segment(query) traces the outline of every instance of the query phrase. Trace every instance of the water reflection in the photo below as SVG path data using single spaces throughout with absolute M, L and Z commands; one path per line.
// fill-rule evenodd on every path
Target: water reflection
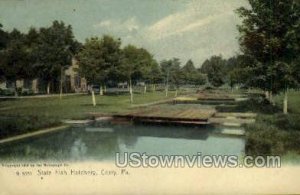
M 76 160 L 82 160 L 85 155 L 86 157 L 87 149 L 86 144 L 84 142 L 83 143 L 81 139 L 76 139 L 72 147 L 71 148 L 71 153 L 70 151 L 71 159 Z
M 136 144 L 138 140 L 138 137 L 136 136 L 132 136 L 120 135 L 118 140 L 118 144 L 121 145 L 123 145 L 127 148 L 125 149 L 134 149 Z
M 99 161 L 113 161 L 115 157 L 115 152 L 137 152 L 146 153 L 150 155 L 154 154 L 161 155 L 173 154 L 192 155 L 196 155 L 199 151 L 203 154 L 214 154 L 239 155 L 243 154 L 245 144 L 243 138 L 214 136 L 211 132 L 215 130 L 211 127 L 205 128 L 180 127 L 168 126 L 154 126 L 122 124 L 122 125 L 107 123 L 97 123 L 88 127 L 75 127 L 64 131 L 53 133 L 8 144 L 0 145 L 0 159 L 10 161 L 17 160 L 34 161 L 38 160 L 65 161 L 88 161 L 92 160 Z

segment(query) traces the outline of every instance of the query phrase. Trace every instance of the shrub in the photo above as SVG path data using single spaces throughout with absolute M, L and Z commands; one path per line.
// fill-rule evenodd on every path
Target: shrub
M 293 131 L 295 132 L 290 132 L 288 136 L 287 137 L 285 144 L 287 149 L 291 151 L 293 151 L 299 154 L 300 154 L 300 132 L 297 132 Z
M 286 141 L 288 138 L 288 133 L 280 130 L 277 128 L 273 126 L 267 125 L 262 123 L 260 124 L 256 124 L 248 125 L 246 128 L 247 131 L 246 136 L 246 147 L 245 145 L 246 154 L 255 156 L 260 155 L 281 155 L 285 153 L 286 149 Z
M 270 125 L 274 125 L 280 129 L 284 131 L 300 131 L 300 115 L 296 114 L 290 114 L 286 115 L 281 113 L 276 113 L 278 114 L 270 115 L 259 115 L 259 117 L 257 119 L 257 123 L 265 123 Z

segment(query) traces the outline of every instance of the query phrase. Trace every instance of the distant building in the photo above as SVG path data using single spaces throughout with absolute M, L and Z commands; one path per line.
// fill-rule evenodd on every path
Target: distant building
M 138 86 L 145 86 L 145 82 L 138 81 L 136 84 Z
M 85 78 L 81 77 L 80 76 L 78 72 L 76 71 L 79 67 L 76 60 L 72 58 L 72 65 L 66 70 L 65 71 L 63 85 L 63 92 L 65 93 L 69 93 L 76 92 L 74 93 L 86 92 L 87 90 L 87 83 Z M 18 80 L 16 81 L 17 88 L 21 88 L 23 92 L 27 92 L 31 91 L 31 93 L 45 93 L 46 83 L 44 83 L 41 79 L 37 78 L 38 79 L 28 80 L 30 79 Z M 3 81 L 5 82 L 0 82 L 0 89 L 9 89 L 14 88 L 14 83 L 13 83 L 9 81 Z
M 117 87 L 120 88 L 127 88 L 128 87 L 128 83 L 126 82 L 121 82 L 117 84 Z
M 86 92 L 87 90 L 87 83 L 86 79 L 80 76 L 77 70 L 78 70 L 79 66 L 76 60 L 73 57 L 72 62 L 72 66 L 69 67 L 65 72 L 65 80 L 66 90 L 70 92 L 75 92 L 77 93 L 82 92 Z M 69 85 L 69 89 L 68 87 Z

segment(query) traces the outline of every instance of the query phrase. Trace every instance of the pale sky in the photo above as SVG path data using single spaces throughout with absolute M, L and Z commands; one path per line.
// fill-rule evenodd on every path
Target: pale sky
M 239 51 L 238 40 L 237 42 L 238 32 L 235 26 L 241 21 L 233 11 L 239 7 L 248 5 L 247 0 L 0 0 L 0 22 L 5 30 L 11 30 L 15 28 L 25 32 L 32 26 L 36 27 L 49 26 L 53 20 L 61 20 L 68 24 L 72 25 L 74 34 L 77 39 L 82 42 L 87 38 L 91 36 L 101 36 L 104 34 L 110 34 L 122 40 L 123 46 L 130 43 L 145 48 L 151 52 L 157 60 L 167 59 L 175 57 L 180 58 L 183 64 L 189 59 L 192 59 L 198 68 L 203 62 L 203 61 L 213 55 L 222 55 L 226 58 L 232 56 Z

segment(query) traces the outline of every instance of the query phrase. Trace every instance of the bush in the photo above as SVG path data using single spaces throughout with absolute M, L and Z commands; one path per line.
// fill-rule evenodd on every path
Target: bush
M 279 115 L 275 115 L 276 119 L 275 125 L 284 130 L 295 131 L 300 131 L 300 115 L 296 114 L 290 114 L 286 115 L 282 114 L 277 114 Z
M 300 133 L 298 132 L 290 132 L 286 140 L 286 143 L 285 144 L 287 149 L 292 150 L 290 151 L 294 151 L 299 154 L 300 154 Z
M 33 95 L 34 93 L 35 92 L 31 89 L 22 88 L 21 95 L 25 95 L 23 96 L 29 95 Z
M 260 123 L 265 123 L 270 125 L 274 125 L 280 129 L 284 131 L 300 131 L 300 115 L 296 114 L 290 114 L 286 115 L 281 113 L 276 113 L 278 114 L 270 115 L 261 115 L 257 118 L 257 122 Z
M 285 154 L 289 151 L 293 151 L 300 154 L 300 131 L 299 126 L 300 124 L 298 115 L 290 115 L 277 114 L 273 115 L 259 115 L 255 124 L 245 126 L 247 131 L 246 136 L 246 147 L 245 145 L 247 155 L 280 155 Z
M 10 88 L 6 88 L 8 89 L 0 89 L 0 95 L 9 96 L 11 96 L 15 94 L 14 89 Z
M 288 133 L 280 130 L 276 127 L 264 124 L 251 124 L 253 125 L 248 125 L 246 128 L 247 131 L 246 136 L 246 147 L 245 145 L 246 154 L 255 156 L 260 155 L 280 155 L 284 154 L 287 148 L 286 144 L 286 140 L 288 140 Z

